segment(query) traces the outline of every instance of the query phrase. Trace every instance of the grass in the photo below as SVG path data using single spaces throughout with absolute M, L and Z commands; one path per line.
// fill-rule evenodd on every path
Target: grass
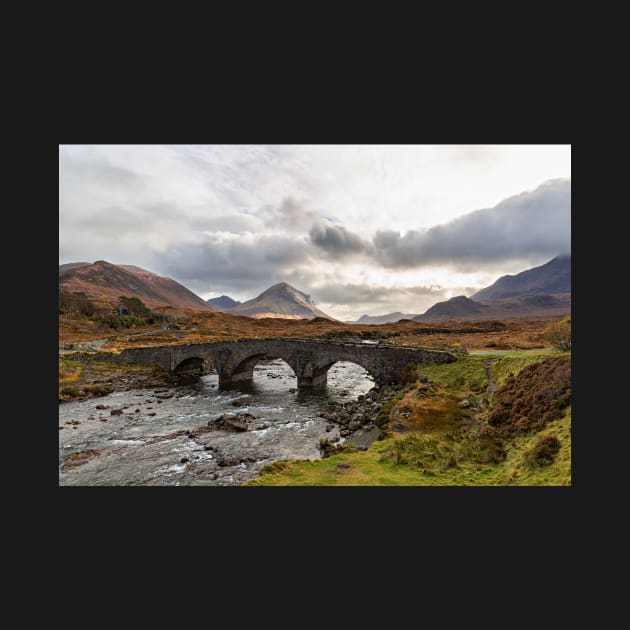
M 88 358 L 81 360 L 74 358 L 70 355 L 60 355 L 59 360 L 59 377 L 58 386 L 59 400 L 65 401 L 75 399 L 89 398 L 108 394 L 115 390 L 111 380 L 121 377 L 126 377 L 130 375 L 137 375 L 156 376 L 164 372 L 160 369 L 153 366 L 98 361 Z
M 298 486 L 330 485 L 353 486 L 458 486 L 478 485 L 489 486 L 515 485 L 520 486 L 571 486 L 571 411 L 569 407 L 563 418 L 549 424 L 543 431 L 531 436 L 517 438 L 506 443 L 507 458 L 499 464 L 481 464 L 478 459 L 477 444 L 463 436 L 423 434 L 416 433 L 395 436 L 374 444 L 365 452 L 345 453 L 314 461 L 299 460 L 288 462 L 276 462 L 263 468 L 259 477 L 250 481 L 245 485 Z M 527 453 L 533 449 L 538 441 L 545 435 L 554 435 L 560 442 L 560 450 L 553 463 L 545 467 L 532 469 L 527 462 Z
M 405 389 L 381 411 L 381 422 L 385 425 L 393 415 L 402 418 L 402 433 L 391 433 L 391 425 L 386 439 L 374 443 L 367 451 L 340 453 L 325 459 L 312 461 L 300 460 L 275 462 L 261 469 L 260 476 L 244 485 L 305 486 L 330 485 L 351 486 L 495 486 L 512 485 L 535 486 L 571 486 L 571 407 L 567 407 L 562 417 L 547 424 L 544 429 L 535 433 L 506 439 L 503 444 L 505 458 L 498 463 L 489 462 L 479 427 L 461 422 L 469 413 L 453 403 L 464 396 L 485 391 L 487 383 L 484 365 L 490 359 L 497 359 L 491 372 L 500 385 L 510 373 L 518 374 L 527 365 L 541 361 L 559 353 L 543 351 L 527 351 L 493 355 L 467 355 L 455 363 L 437 366 L 422 366 L 420 371 L 435 383 L 430 388 L 420 385 Z M 532 453 L 546 436 L 556 437 L 561 446 L 550 465 L 532 466 Z M 417 398 L 420 391 L 426 397 Z

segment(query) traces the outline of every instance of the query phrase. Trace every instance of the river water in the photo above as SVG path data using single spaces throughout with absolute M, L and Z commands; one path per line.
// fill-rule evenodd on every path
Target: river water
M 229 389 L 218 391 L 218 375 L 203 376 L 195 385 L 119 392 L 87 401 L 61 403 L 59 410 L 59 485 L 239 485 L 255 476 L 262 465 L 281 459 L 320 459 L 319 443 L 321 438 L 334 439 L 340 437 L 338 428 L 319 416 L 322 405 L 329 401 L 349 401 L 370 390 L 375 382 L 361 366 L 341 361 L 329 369 L 327 387 L 317 391 L 296 391 L 296 379 L 290 367 L 281 360 L 255 366 L 253 380 L 232 385 Z M 205 431 L 223 414 L 235 415 L 247 412 L 254 416 L 248 431 L 237 433 L 220 430 Z M 64 461 L 70 454 L 93 449 L 88 460 L 75 466 L 64 465 Z M 122 415 L 110 415 L 113 409 L 124 409 Z

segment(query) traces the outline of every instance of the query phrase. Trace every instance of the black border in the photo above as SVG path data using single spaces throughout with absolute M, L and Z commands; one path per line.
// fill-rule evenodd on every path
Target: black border
M 208 491 L 142 487 L 133 490 L 58 488 L 58 462 L 55 453 L 58 436 L 52 406 L 57 397 L 54 358 L 57 353 L 57 321 L 47 317 L 49 325 L 44 354 L 45 391 L 33 401 L 43 408 L 33 416 L 45 430 L 45 470 L 41 473 L 58 506 L 56 513 L 63 528 L 92 527 L 112 535 L 132 527 L 140 532 L 171 530 L 184 537 L 194 519 L 203 519 L 203 526 L 194 528 L 201 536 L 219 534 L 230 540 L 251 540 L 254 525 L 258 541 L 275 534 L 282 546 L 309 540 L 305 532 L 316 530 L 318 539 L 366 532 L 377 546 L 397 546 L 394 541 L 420 540 L 422 531 L 472 542 L 486 537 L 497 542 L 505 532 L 524 527 L 535 533 L 543 523 L 567 521 L 577 488 L 262 488 L 213 488 Z M 474 143 L 570 144 L 570 123 L 565 117 L 562 103 L 553 98 L 511 106 L 518 94 L 494 94 L 490 97 L 457 93 L 441 99 L 428 91 L 416 98 L 390 84 L 387 94 L 374 98 L 380 84 L 352 93 L 334 93 L 319 83 L 319 100 L 300 93 L 241 93 L 234 99 L 224 101 L 219 95 L 186 93 L 185 98 L 166 98 L 156 107 L 160 95 L 151 93 L 123 97 L 121 91 L 100 100 L 99 90 L 90 90 L 68 110 L 57 128 L 57 144 L 128 143 L 197 143 L 427 144 Z M 39 235 L 38 258 L 47 269 L 37 283 L 38 312 L 55 313 L 57 296 L 53 272 L 56 267 L 52 228 Z M 42 181 L 49 181 L 49 186 L 37 185 L 31 191 L 42 196 L 38 205 L 52 217 L 53 195 L 59 184 L 53 178 L 54 143 L 44 159 Z M 575 210 L 572 229 L 575 255 L 577 227 Z M 583 474 L 574 475 L 574 486 L 583 481 Z M 575 321 L 575 334 L 580 337 L 581 322 Z M 408 82 L 421 81 L 420 76 L 406 76 Z M 577 419 L 582 420 L 581 399 Z

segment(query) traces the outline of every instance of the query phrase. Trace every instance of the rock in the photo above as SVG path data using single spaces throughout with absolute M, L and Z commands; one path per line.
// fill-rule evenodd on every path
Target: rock
M 103 417 L 102 417 L 98 419 L 102 422 L 107 422 L 108 420 L 107 418 Z
M 113 409 L 112 411 L 111 409 L 110 415 L 115 416 L 124 414 L 123 413 L 123 409 Z
M 337 469 L 349 469 L 351 466 L 348 464 L 338 464 L 337 467 Z
M 140 409 L 135 409 L 135 413 L 139 413 L 140 411 Z
M 107 405 L 99 404 L 100 405 L 96 405 L 95 409 L 99 410 L 103 410 L 108 409 L 108 407 Z
M 243 413 L 236 416 L 224 415 L 220 416 L 214 421 L 208 421 L 208 426 L 220 430 L 235 432 L 244 432 L 248 430 L 248 424 L 253 420 L 257 418 L 251 414 L 247 413 Z
M 180 463 L 186 463 L 190 461 L 188 457 L 183 457 L 180 459 Z
M 66 427 L 61 426 L 59 426 L 59 430 L 62 430 Z
M 464 400 L 460 402 L 459 401 L 459 406 L 463 408 L 467 408 L 470 406 L 470 402 L 468 400 Z
M 237 399 L 233 401 L 232 401 L 231 405 L 237 407 L 247 406 L 248 404 L 249 403 L 245 400 L 241 399 Z
M 158 404 L 162 404 L 163 401 L 162 400 L 158 400 L 157 403 Z
M 156 412 L 152 412 L 147 414 L 149 416 L 155 416 L 157 415 Z
M 422 383 L 427 383 L 429 382 L 429 378 L 425 375 L 424 374 L 420 374 L 418 378 L 418 381 Z

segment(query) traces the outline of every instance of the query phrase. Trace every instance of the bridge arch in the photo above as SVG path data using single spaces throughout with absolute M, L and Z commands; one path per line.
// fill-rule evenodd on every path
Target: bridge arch
M 343 357 L 319 361 L 312 366 L 310 377 L 311 381 L 304 384 L 309 386 L 318 387 L 326 385 L 329 371 L 333 366 L 339 363 L 350 363 L 364 369 L 374 382 L 377 382 L 379 374 L 379 367 L 371 364 L 372 362 L 355 356 L 347 357 Z
M 210 369 L 216 367 L 208 359 L 201 356 L 189 356 L 178 363 L 172 371 L 173 375 L 180 380 L 195 380 L 198 378 Z
M 291 368 L 299 383 L 299 376 L 300 372 L 299 367 L 293 357 L 283 353 L 256 351 L 245 356 L 234 357 L 225 364 L 219 374 L 221 386 L 244 380 L 252 380 L 255 366 L 262 360 L 272 360 L 279 359 L 285 362 Z

